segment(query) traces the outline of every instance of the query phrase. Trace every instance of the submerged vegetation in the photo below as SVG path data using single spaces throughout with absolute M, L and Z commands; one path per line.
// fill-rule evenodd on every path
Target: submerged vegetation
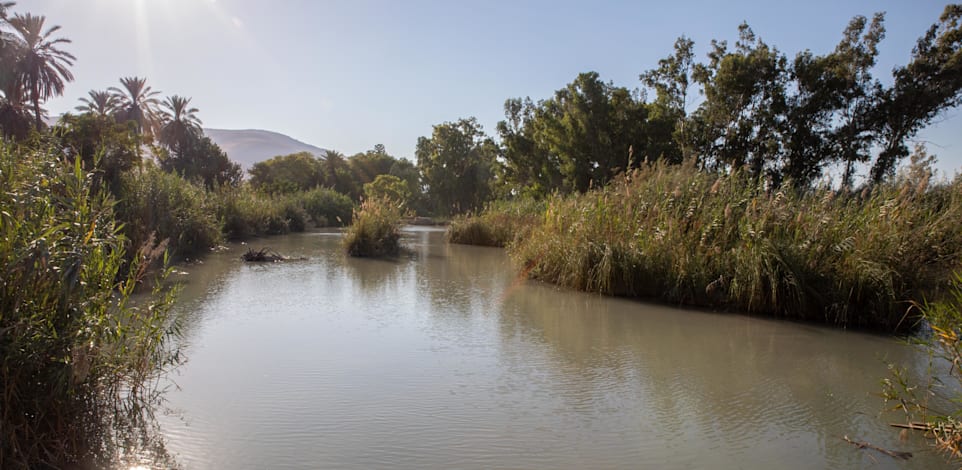
M 130 300 L 135 287 L 146 280 L 146 266 L 157 252 L 144 251 L 125 257 L 126 240 L 117 224 L 109 197 L 91 192 L 91 179 L 78 162 L 65 166 L 49 151 L 14 152 L 9 145 L 0 145 L 0 262 L 3 275 L 0 286 L 0 468 L 57 468 L 81 462 L 94 468 L 114 464 L 115 449 L 139 435 L 137 428 L 118 440 L 112 427 L 122 420 L 129 424 L 146 423 L 139 415 L 148 413 L 156 397 L 152 382 L 180 360 L 170 341 L 178 330 L 166 313 L 171 303 L 171 293 L 157 290 L 147 299 Z
M 400 203 L 394 200 L 386 198 L 364 200 L 354 214 L 352 224 L 345 230 L 343 242 L 348 254 L 359 257 L 376 257 L 396 255 L 400 249 L 400 230 L 404 214 Z

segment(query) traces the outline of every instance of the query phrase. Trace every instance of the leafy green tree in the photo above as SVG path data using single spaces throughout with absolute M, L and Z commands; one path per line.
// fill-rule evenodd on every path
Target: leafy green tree
M 844 163 L 843 186 L 851 186 L 855 164 L 868 161 L 874 136 L 871 114 L 878 97 L 879 82 L 871 77 L 871 69 L 875 66 L 879 43 L 884 37 L 884 14 L 877 13 L 869 24 L 865 16 L 855 16 L 844 31 L 842 40 L 831 53 L 817 57 L 808 50 L 797 55 L 791 68 L 792 79 L 797 91 L 789 98 L 783 142 L 785 153 L 782 174 L 801 186 L 806 186 L 821 175 L 824 165 L 837 161 Z
M 427 194 L 437 213 L 446 215 L 481 209 L 492 196 L 492 181 L 498 148 L 484 133 L 474 117 L 433 126 L 432 137 L 419 137 L 416 152 L 418 165 Z
M 348 161 L 357 184 L 361 186 L 373 181 L 378 176 L 384 174 L 389 174 L 397 159 L 387 153 L 385 147 L 381 144 L 377 144 L 374 149 L 352 156 Z
M 395 160 L 388 174 L 396 177 L 403 181 L 410 196 L 409 203 L 409 207 L 416 210 L 427 209 L 421 206 L 422 202 L 422 194 L 420 182 L 420 174 L 416 165 L 408 159 L 400 158 Z
M 356 201 L 361 195 L 360 187 L 356 182 L 354 173 L 352 168 L 343 154 L 335 150 L 327 151 L 322 163 L 323 175 L 323 185 L 332 189 L 339 193 L 347 195 Z
M 190 133 L 179 152 L 161 160 L 161 168 L 166 171 L 178 173 L 186 179 L 198 181 L 202 183 L 209 189 L 220 186 L 236 186 L 240 184 L 243 174 L 240 165 L 230 160 L 226 153 L 208 137 L 200 133 Z
M 88 93 L 89 98 L 81 97 L 79 100 L 82 104 L 75 107 L 76 111 L 86 114 L 92 114 L 101 117 L 112 117 L 117 111 L 119 104 L 118 98 L 113 94 L 108 91 L 91 90 Z
M 498 122 L 496 129 L 500 137 L 503 163 L 502 168 L 504 181 L 509 193 L 539 198 L 543 198 L 562 185 L 561 165 L 558 156 L 549 152 L 544 145 L 540 144 L 535 133 L 535 114 L 537 107 L 530 98 L 507 99 L 504 105 L 505 120 Z
M 673 163 L 681 162 L 683 158 L 694 156 L 690 144 L 691 140 L 687 126 L 687 106 L 689 98 L 689 87 L 693 82 L 692 74 L 694 66 L 693 41 L 683 36 L 676 39 L 673 55 L 659 60 L 658 67 L 640 75 L 640 79 L 646 87 L 655 91 L 656 98 L 649 108 L 648 131 L 650 138 L 650 147 L 646 154 L 654 155 Z
M 251 176 L 250 183 L 257 189 L 271 193 L 287 193 L 312 189 L 324 184 L 324 175 L 321 161 L 308 152 L 300 152 L 288 155 L 278 156 L 256 163 L 248 171 Z
M 534 112 L 534 127 L 533 138 L 553 158 L 557 158 L 564 190 L 584 192 L 594 185 L 604 185 L 613 175 L 634 165 L 644 158 L 657 159 L 659 155 L 640 155 L 647 147 L 648 140 L 645 127 L 648 112 L 646 104 L 626 89 L 602 82 L 596 72 L 581 73 L 573 82 L 563 89 L 556 91 L 553 98 L 540 103 Z M 639 150 L 639 156 L 635 156 L 635 149 Z
M 139 150 L 141 140 L 132 126 L 115 122 L 114 118 L 93 113 L 88 113 L 77 116 L 66 114 L 53 130 L 64 153 L 71 159 L 80 159 L 85 170 L 94 174 L 93 182 L 95 191 L 105 184 L 116 196 L 122 174 L 138 165 L 140 161 Z
M 779 51 L 757 38 L 749 26 L 743 23 L 739 28 L 739 37 L 734 51 L 729 51 L 726 42 L 713 41 L 708 63 L 695 65 L 692 77 L 702 87 L 705 99 L 693 114 L 689 123 L 693 148 L 702 159 L 702 163 L 710 168 L 740 168 L 747 165 L 752 174 L 760 176 L 773 169 L 781 152 L 780 125 L 786 106 L 787 60 Z
M 53 26 L 44 31 L 45 16 L 32 16 L 30 13 L 24 15 L 16 14 L 7 21 L 17 35 L 14 47 L 20 50 L 13 67 L 21 90 L 27 94 L 27 98 L 32 104 L 36 129 L 41 131 L 43 124 L 40 103 L 53 96 L 63 95 L 65 83 L 74 80 L 69 68 L 76 59 L 72 54 L 59 48 L 61 44 L 71 43 L 70 39 L 50 37 L 59 30 L 61 26 Z
M 363 186 L 366 199 L 371 200 L 389 200 L 401 204 L 406 207 L 410 203 L 412 196 L 405 181 L 396 176 L 385 174 L 381 174 L 376 177 L 374 181 L 367 183 Z
M 930 123 L 944 111 L 962 103 L 962 24 L 962 4 L 951 4 L 946 6 L 938 22 L 930 27 L 924 35 L 917 40 L 909 65 L 894 69 L 894 86 L 883 91 L 875 110 L 875 117 L 879 123 L 879 138 L 881 150 L 870 172 L 872 181 L 878 182 L 893 174 L 898 161 L 910 154 L 905 142 Z
M 112 87 L 108 90 L 116 95 L 120 103 L 117 115 L 118 121 L 133 121 L 136 125 L 137 131 L 151 138 L 156 135 L 164 119 L 160 108 L 161 104 L 157 97 L 160 93 L 146 84 L 146 78 L 136 77 L 124 77 L 120 79 L 123 89 Z

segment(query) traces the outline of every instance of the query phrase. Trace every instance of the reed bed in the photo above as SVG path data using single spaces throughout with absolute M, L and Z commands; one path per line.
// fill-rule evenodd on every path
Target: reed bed
M 656 163 L 631 173 L 605 187 L 579 195 L 550 198 L 538 224 L 509 247 L 509 254 L 529 277 L 577 289 L 614 295 L 653 298 L 673 303 L 734 310 L 782 318 L 819 322 L 845 327 L 892 330 L 912 328 L 916 319 L 910 305 L 926 295 L 937 295 L 962 260 L 962 179 L 932 185 L 927 172 L 908 172 L 889 183 L 854 192 L 823 188 L 795 190 L 789 183 L 777 188 L 739 172 L 723 175 L 701 171 L 690 164 L 672 166 Z
M 135 303 L 129 300 L 135 287 L 144 282 L 150 257 L 158 250 L 141 250 L 128 265 L 125 255 L 126 242 L 114 217 L 112 200 L 91 191 L 92 175 L 76 165 L 58 161 L 56 151 L 17 150 L 0 143 L 0 325 L 0 468 L 101 468 L 127 466 L 122 460 L 131 446 L 162 451 L 162 441 L 151 439 L 151 411 L 158 398 L 157 378 L 179 362 L 180 356 L 171 346 L 178 329 L 167 315 L 173 293 L 159 289 Z
M 458 216 L 451 221 L 447 233 L 448 241 L 452 243 L 499 247 L 505 247 L 525 236 L 540 220 L 545 208 L 545 203 L 531 199 L 515 199 L 511 200 L 491 202 L 481 213 Z

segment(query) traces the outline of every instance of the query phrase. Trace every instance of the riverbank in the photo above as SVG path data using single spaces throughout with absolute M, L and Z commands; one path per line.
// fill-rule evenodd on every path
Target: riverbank
M 923 168 L 910 168 L 893 181 L 850 193 L 829 188 L 797 190 L 788 185 L 772 188 L 739 172 L 727 176 L 700 171 L 691 165 L 671 166 L 654 163 L 607 186 L 579 195 L 550 197 L 538 216 L 497 206 L 473 219 L 452 223 L 452 242 L 472 242 L 460 229 L 475 224 L 498 235 L 491 244 L 506 246 L 517 267 L 528 277 L 586 291 L 621 296 L 657 299 L 677 304 L 740 311 L 779 318 L 817 322 L 843 327 L 897 331 L 912 329 L 918 316 L 912 304 L 938 295 L 962 260 L 962 180 L 935 184 Z

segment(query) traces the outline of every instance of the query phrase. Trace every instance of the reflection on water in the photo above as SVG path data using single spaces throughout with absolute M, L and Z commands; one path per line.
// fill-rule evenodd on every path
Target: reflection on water
M 885 360 L 912 364 L 922 360 L 910 348 L 887 338 L 742 316 L 688 311 L 574 292 L 517 279 L 502 250 L 445 244 L 441 231 L 421 230 L 404 233 L 408 253 L 396 260 L 351 259 L 342 254 L 336 233 L 308 233 L 264 240 L 276 251 L 309 260 L 267 265 L 246 265 L 236 259 L 242 247 L 208 257 L 204 264 L 192 266 L 178 311 L 189 321 L 186 350 L 189 361 L 174 379 L 181 388 L 168 396 L 176 413 L 162 419 L 169 446 L 187 468 L 637 468 L 808 468 L 897 467 L 930 468 L 943 463 L 920 439 L 901 443 L 880 412 L 879 380 L 887 374 Z M 842 435 L 917 454 L 907 464 L 859 450 L 841 440 Z

